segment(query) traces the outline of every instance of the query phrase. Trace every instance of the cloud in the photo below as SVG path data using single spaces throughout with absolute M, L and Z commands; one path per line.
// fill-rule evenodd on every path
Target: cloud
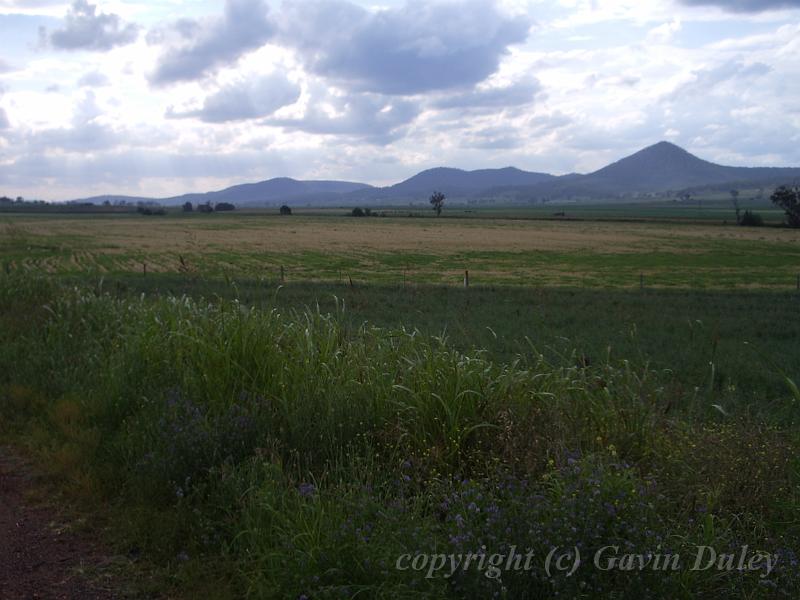
M 28 11 L 38 11 L 52 7 L 58 7 L 62 6 L 66 3 L 65 0 L 0 0 L 0 9 L 7 9 L 15 12 Z
M 114 47 L 131 43 L 137 39 L 139 29 L 137 25 L 129 23 L 122 23 L 118 15 L 106 13 L 97 13 L 97 6 L 90 3 L 86 0 L 75 0 L 66 15 L 64 28 L 54 30 L 48 36 L 44 28 L 40 29 L 40 37 L 54 48 L 64 50 L 80 50 L 107 51 Z
M 88 91 L 74 108 L 72 121 L 69 126 L 45 129 L 28 133 L 23 135 L 25 151 L 34 153 L 61 150 L 71 152 L 88 152 L 109 149 L 118 143 L 119 138 L 111 128 L 97 120 L 103 113 L 97 103 L 93 92 Z
M 715 6 L 732 12 L 747 13 L 764 12 L 764 11 L 784 9 L 795 9 L 800 8 L 800 0 L 679 0 L 680 3 L 689 6 Z
M 293 104 L 300 98 L 300 86 L 290 81 L 283 74 L 275 73 L 250 80 L 242 80 L 223 87 L 205 99 L 201 109 L 181 112 L 167 110 L 167 117 L 172 118 L 194 117 L 208 123 L 217 123 L 266 117 L 282 107 Z
M 466 92 L 447 95 L 433 103 L 434 108 L 445 109 L 482 108 L 499 109 L 530 104 L 543 90 L 541 83 L 534 76 L 505 86 L 476 89 Z
M 85 73 L 77 82 L 79 87 L 102 87 L 110 84 L 108 77 L 98 71 L 93 71 Z
M 10 122 L 8 118 L 7 114 L 4 108 L 0 107 L 0 130 L 5 130 L 10 128 Z
M 710 69 L 703 69 L 697 70 L 692 73 L 693 80 L 683 84 L 670 94 L 670 100 L 682 97 L 705 95 L 717 91 L 719 87 L 732 82 L 739 88 L 751 80 L 769 74 L 773 68 L 761 62 L 746 64 L 740 61 L 732 60 Z
M 201 152 L 184 152 L 172 150 L 143 148 L 126 149 L 111 152 L 58 154 L 26 153 L 9 162 L 0 163 L 0 179 L 9 187 L 40 190 L 25 194 L 32 197 L 41 196 L 62 200 L 102 193 L 130 193 L 151 196 L 167 196 L 188 191 L 205 191 L 239 183 L 243 180 L 262 178 L 264 173 L 284 174 L 300 165 L 308 165 L 314 159 L 309 153 L 286 150 L 253 150 L 224 153 L 215 151 Z M 201 185 L 194 190 L 186 188 L 187 180 L 219 178 L 218 183 Z M 176 179 L 182 183 L 180 188 L 172 188 Z
M 647 35 L 647 43 L 665 44 L 671 41 L 677 33 L 681 31 L 682 27 L 682 22 L 678 19 L 674 19 L 671 21 L 663 24 L 650 30 Z
M 418 103 L 410 100 L 400 100 L 372 94 L 361 94 L 342 97 L 331 96 L 320 98 L 312 98 L 302 118 L 268 119 L 265 124 L 316 134 L 342 135 L 357 138 L 372 144 L 385 145 L 401 137 L 403 127 L 411 123 L 420 113 L 421 109 Z
M 519 135 L 519 130 L 513 127 L 507 126 L 498 126 L 494 127 L 487 127 L 474 132 L 468 139 L 468 146 L 474 148 L 495 150 L 516 148 L 522 145 L 522 140 Z
M 30 131 L 15 132 L 15 145 L 20 155 L 78 154 L 78 155 L 109 151 L 121 147 L 152 147 L 159 144 L 168 143 L 173 140 L 171 132 L 163 126 L 158 127 L 124 124 L 114 124 L 97 103 L 95 93 L 88 89 L 74 107 L 71 121 L 63 127 L 53 127 Z
M 268 8 L 263 0 L 226 0 L 223 16 L 197 21 L 185 19 L 173 23 L 169 29 L 156 31 L 147 37 L 151 43 L 174 41 L 159 58 L 158 64 L 150 79 L 153 84 L 160 85 L 200 79 L 224 66 L 233 64 L 244 54 L 263 46 L 273 35 L 274 27 L 268 18 Z
M 281 17 L 281 41 L 296 49 L 301 60 L 308 70 L 351 90 L 406 95 L 475 85 L 493 74 L 510 46 L 526 40 L 531 23 L 526 16 L 506 16 L 491 0 L 462 0 L 455 2 L 425 2 L 410 0 L 402 7 L 370 11 L 343 0 L 314 0 L 287 4 Z
M 0 0 L 0 7 L 12 9 L 25 8 L 39 8 L 64 4 L 64 0 Z

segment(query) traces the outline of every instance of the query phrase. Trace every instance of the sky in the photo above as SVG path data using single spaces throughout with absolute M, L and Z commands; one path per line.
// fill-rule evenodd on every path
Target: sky
M 664 139 L 710 161 L 740 166 L 800 166 L 800 0 L 325 0 L 274 2 L 263 0 L 0 0 L 0 195 L 60 201 L 108 193 L 162 197 L 285 176 L 301 179 L 340 179 L 382 185 L 395 183 L 429 167 L 448 166 L 469 169 L 514 166 L 527 170 L 553 173 L 588 172 Z

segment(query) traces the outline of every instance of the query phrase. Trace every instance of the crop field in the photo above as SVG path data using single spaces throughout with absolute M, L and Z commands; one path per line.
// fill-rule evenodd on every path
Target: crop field
M 356 282 L 391 284 L 414 283 L 458 284 L 469 269 L 472 284 L 612 288 L 638 287 L 712 289 L 795 289 L 800 268 L 800 232 L 779 228 L 750 228 L 694 223 L 528 220 L 513 219 L 399 218 L 354 218 L 340 215 L 279 217 L 271 213 L 255 212 L 240 215 L 173 215 L 161 218 L 130 215 L 70 216 L 5 215 L 0 223 L 0 259 L 10 268 L 32 268 L 60 274 L 108 274 L 177 272 L 276 280 L 283 266 L 285 278 L 295 281 Z
M 107 541 L 119 556 L 136 556 L 158 593 L 179 598 L 454 598 L 796 598 L 800 592 L 800 318 L 800 231 L 777 227 L 740 228 L 711 218 L 682 221 L 629 211 L 635 218 L 546 219 L 532 211 L 417 217 L 350 217 L 330 209 L 281 217 L 265 211 L 204 215 L 1 215 L 0 225 L 0 438 L 26 449 L 72 502 L 108 522 Z M 602 569 L 594 559 L 598 554 L 646 561 L 648 568 Z M 496 568 L 516 552 L 530 558 L 527 569 Z M 547 567 L 554 554 L 575 566 L 573 573 Z M 653 557 L 679 557 L 674 569 L 655 568 Z M 735 568 L 743 553 L 754 569 Z M 477 564 L 458 562 L 471 553 Z

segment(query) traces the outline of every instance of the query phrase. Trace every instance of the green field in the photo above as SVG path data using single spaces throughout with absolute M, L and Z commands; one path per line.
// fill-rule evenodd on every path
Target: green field
M 106 504 L 112 543 L 123 553 L 137 547 L 158 575 L 160 591 L 188 598 L 747 598 L 796 597 L 800 589 L 795 553 L 800 551 L 800 396 L 799 231 L 776 227 L 746 228 L 662 205 L 596 206 L 555 219 L 534 208 L 483 209 L 440 218 L 397 216 L 353 218 L 336 211 L 299 211 L 287 218 L 265 211 L 221 215 L 3 215 L 0 220 L 0 419 L 2 435 L 32 453 L 79 506 Z M 578 548 L 585 558 L 610 545 L 632 554 L 675 553 L 688 557 L 699 545 L 734 554 L 744 546 L 778 560 L 771 572 L 703 569 L 603 571 L 586 558 L 572 576 L 544 573 L 545 558 L 556 549 Z M 530 571 L 458 569 L 448 576 L 399 566 L 402 555 L 485 553 L 508 554 L 512 547 L 532 552 Z

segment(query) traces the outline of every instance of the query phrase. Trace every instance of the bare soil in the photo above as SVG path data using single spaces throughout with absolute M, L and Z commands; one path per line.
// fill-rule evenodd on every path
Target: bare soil
M 0 596 L 3 600 L 32 599 L 85 600 L 105 600 L 128 598 L 115 576 L 109 573 L 113 560 L 99 542 L 86 533 L 78 532 L 48 498 L 31 465 L 23 459 L 12 448 L 0 446 Z

